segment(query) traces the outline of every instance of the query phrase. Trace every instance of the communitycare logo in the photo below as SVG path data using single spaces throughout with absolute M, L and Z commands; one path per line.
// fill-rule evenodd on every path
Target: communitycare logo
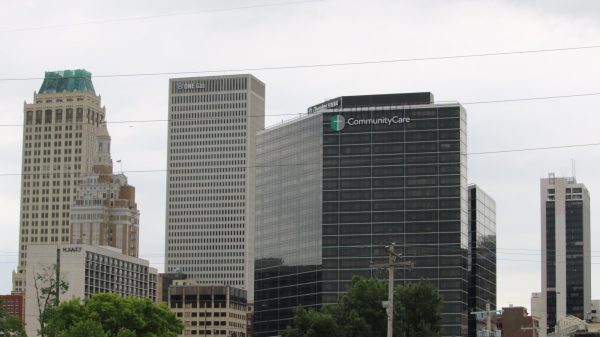
M 334 115 L 336 116 L 332 116 L 330 124 L 332 130 L 335 131 L 340 131 L 344 128 L 345 124 L 345 120 L 344 116 L 340 115 Z

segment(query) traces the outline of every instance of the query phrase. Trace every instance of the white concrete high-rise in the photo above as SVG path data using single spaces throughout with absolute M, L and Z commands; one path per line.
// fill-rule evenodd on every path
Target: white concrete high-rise
M 254 199 L 255 180 L 256 133 L 264 128 L 265 85 L 252 75 L 235 75 L 170 79 L 169 84 L 169 115 L 166 205 L 165 272 L 180 271 L 204 284 L 223 284 L 245 289 L 251 301 L 253 295 Z
M 90 73 L 84 70 L 64 70 L 66 71 L 47 72 L 39 92 L 34 93 L 33 102 L 24 104 L 23 140 L 20 212 L 19 255 L 18 270 L 13 276 L 13 290 L 23 291 L 25 284 L 24 272 L 28 260 L 34 257 L 28 255 L 28 246 L 38 244 L 61 244 L 70 242 L 70 208 L 76 194 L 77 185 L 81 175 L 91 170 L 94 158 L 96 139 L 105 118 L 105 109 L 101 104 L 101 97 L 95 93 Z
M 585 315 L 590 312 L 591 304 L 591 269 L 590 226 L 590 199 L 589 192 L 583 184 L 577 182 L 574 177 L 566 178 L 559 178 L 550 173 L 549 178 L 541 179 L 541 220 L 542 248 L 541 329 L 541 335 L 553 332 L 556 324 L 567 315 L 571 315 L 585 320 Z

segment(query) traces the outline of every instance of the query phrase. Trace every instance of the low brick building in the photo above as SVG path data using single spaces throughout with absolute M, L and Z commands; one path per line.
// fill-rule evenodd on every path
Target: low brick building
M 18 318 L 23 322 L 25 318 L 24 297 L 24 293 L 20 292 L 13 292 L 9 295 L 0 295 L 0 297 L 2 300 L 2 306 L 7 314 L 14 316 Z
M 529 315 L 526 308 L 522 307 L 506 307 L 502 309 L 502 315 L 498 316 L 497 321 L 497 328 L 502 331 L 502 337 L 539 337 L 539 322 L 536 318 Z

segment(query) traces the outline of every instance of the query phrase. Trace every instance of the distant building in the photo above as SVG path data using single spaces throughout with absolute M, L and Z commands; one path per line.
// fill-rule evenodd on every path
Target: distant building
M 586 319 L 592 323 L 600 323 L 600 300 L 592 300 L 591 303 L 591 309 L 588 317 Z
M 0 295 L 0 297 L 2 300 L 2 305 L 7 314 L 11 315 L 18 318 L 23 322 L 25 318 L 25 310 L 24 300 L 25 300 L 23 292 L 13 292 L 9 295 Z
M 229 286 L 206 286 L 195 280 L 175 280 L 173 285 L 169 286 L 169 307 L 182 322 L 184 326 L 182 337 L 193 336 L 211 336 L 228 337 L 234 334 L 240 337 L 247 337 L 247 300 L 246 291 Z
M 113 167 L 110 155 L 110 138 L 104 124 L 96 138 L 96 148 L 94 158 L 94 164 L 91 171 L 83 175 L 80 179 L 71 209 L 71 243 L 81 243 L 98 246 L 110 246 L 120 249 L 122 253 L 131 256 L 137 257 L 139 253 L 139 213 L 135 199 L 135 188 L 127 183 L 127 177 L 123 174 L 113 174 Z
M 17 272 L 13 274 L 13 291 L 24 291 L 24 273 L 28 259 L 28 246 L 38 244 L 70 243 L 70 209 L 76 195 L 78 183 L 81 175 L 91 171 L 96 142 L 96 136 L 104 126 L 106 109 L 101 105 L 101 97 L 95 93 L 89 72 L 80 69 L 62 71 L 46 72 L 44 80 L 38 92 L 34 94 L 32 102 L 23 104 L 23 146 L 21 184 L 19 245 L 19 260 Z
M 169 79 L 169 113 L 166 206 L 165 272 L 169 273 L 178 270 L 206 285 L 224 284 L 247 290 L 249 299 L 253 298 L 253 273 L 256 149 L 256 133 L 264 128 L 265 94 L 265 85 L 251 74 Z
M 495 311 L 496 307 L 496 205 L 494 200 L 488 195 L 477 185 L 469 185 L 469 261 L 470 265 L 468 295 L 468 304 L 470 312 L 479 312 L 488 310 Z M 477 337 L 477 331 L 486 330 L 485 322 L 477 319 L 476 315 L 469 314 L 469 337 Z
M 591 269 L 590 224 L 590 194 L 584 185 L 577 182 L 575 178 L 558 178 L 550 173 L 549 178 L 541 179 L 540 189 L 541 193 L 542 274 L 542 319 L 541 324 L 542 328 L 547 327 L 548 334 L 554 331 L 556 325 L 569 315 L 584 320 L 591 309 Z
M 542 307 L 542 296 L 541 292 L 533 292 L 531 296 L 531 315 L 541 321 L 541 317 L 542 317 L 544 311 Z
M 502 333 L 502 337 L 539 337 L 539 320 L 529 315 L 526 308 L 522 307 L 506 307 L 502 309 L 502 314 L 497 319 L 497 327 Z
M 145 297 L 156 301 L 157 270 L 149 266 L 149 261 L 122 254 L 118 248 L 94 246 L 82 244 L 63 244 L 60 248 L 60 278 L 70 284 L 67 292 L 59 297 L 62 302 L 75 298 L 87 298 L 96 293 L 113 293 L 123 296 Z M 30 254 L 36 258 L 27 265 L 26 274 L 26 296 L 25 319 L 28 336 L 34 336 L 39 327 L 38 318 L 37 296 L 34 279 L 36 275 L 54 271 L 53 267 L 57 260 L 57 245 L 31 245 Z

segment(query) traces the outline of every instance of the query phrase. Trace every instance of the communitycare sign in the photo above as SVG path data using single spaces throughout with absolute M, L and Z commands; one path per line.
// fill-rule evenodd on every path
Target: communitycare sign
M 377 125 L 382 124 L 386 125 L 397 124 L 410 123 L 410 117 L 404 117 L 396 116 L 376 118 L 358 119 L 350 116 L 347 120 L 344 116 L 338 114 L 333 116 L 332 116 L 330 124 L 332 130 L 338 132 L 345 128 L 344 127 L 348 126 L 363 125 Z

